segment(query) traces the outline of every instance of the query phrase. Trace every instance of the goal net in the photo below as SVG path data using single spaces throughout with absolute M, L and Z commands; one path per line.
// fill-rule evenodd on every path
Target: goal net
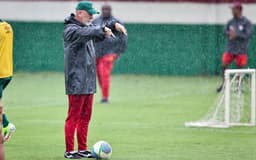
M 229 69 L 225 71 L 225 80 L 224 85 L 222 91 L 218 95 L 214 103 L 205 116 L 201 119 L 197 121 L 191 122 L 186 122 L 185 125 L 187 127 L 206 127 L 223 128 L 227 128 L 233 126 L 256 126 L 255 119 L 256 121 L 255 114 L 255 69 Z

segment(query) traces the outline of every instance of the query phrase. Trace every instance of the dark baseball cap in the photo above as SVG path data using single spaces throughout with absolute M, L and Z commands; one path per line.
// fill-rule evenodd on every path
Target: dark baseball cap
M 99 13 L 95 8 L 94 9 L 92 3 L 87 1 L 82 1 L 80 2 L 79 2 L 76 8 L 76 10 L 82 10 L 86 11 L 90 14 L 92 15 L 96 14 L 100 14 Z
M 243 7 L 241 2 L 235 2 L 229 7 L 232 9 L 237 9 L 242 10 Z

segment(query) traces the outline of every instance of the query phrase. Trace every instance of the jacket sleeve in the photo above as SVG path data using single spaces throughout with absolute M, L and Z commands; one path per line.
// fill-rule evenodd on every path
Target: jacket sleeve
M 87 41 L 91 40 L 100 41 L 104 40 L 105 36 L 105 35 L 102 28 L 98 26 L 90 25 L 91 26 L 87 26 L 78 28 L 74 31 L 75 37 L 76 37 L 80 40 L 78 41 Z
M 111 29 L 112 31 L 116 31 L 115 28 L 115 24 L 117 23 L 121 23 L 122 24 L 120 21 L 113 17 L 114 18 L 110 18 L 112 19 L 110 20 L 105 24 L 102 26 L 101 23 L 102 19 L 99 18 L 101 17 L 99 17 L 95 18 L 92 22 L 92 24 L 97 25 L 95 26 L 107 27 Z
M 111 30 L 115 32 L 116 31 L 115 26 L 116 23 L 118 23 L 120 22 L 115 19 L 114 19 L 110 21 L 106 24 L 106 27 L 110 28 Z
M 245 26 L 244 31 L 239 31 L 238 29 L 237 33 L 237 37 L 238 39 L 242 39 L 246 40 L 250 38 L 252 36 L 253 32 L 253 26 L 250 21 L 247 21 L 246 25 Z
M 128 40 L 128 36 L 123 34 L 124 33 L 119 33 L 119 37 L 118 35 L 119 40 L 119 44 L 118 47 L 119 45 L 117 52 L 120 53 L 124 53 L 126 51 L 127 47 Z M 120 24 L 124 25 L 124 23 L 118 19 L 116 17 L 115 19 L 116 23 L 120 23 Z
M 229 35 L 229 28 L 230 22 L 229 22 L 225 25 L 224 30 L 224 34 L 227 38 Z
M 119 23 L 123 25 L 125 24 L 123 23 L 118 19 L 114 17 L 113 18 L 111 22 L 111 23 L 114 28 L 115 29 L 111 29 L 113 30 L 115 35 L 116 35 L 116 38 L 114 39 L 115 43 L 114 41 L 115 46 L 114 44 L 115 47 L 114 47 L 115 52 L 121 54 L 119 53 L 123 53 L 125 52 L 127 48 L 128 36 L 123 34 L 123 33 L 118 32 L 115 28 L 115 23 Z
M 127 47 L 128 40 L 128 36 L 125 35 L 121 33 L 120 34 L 118 37 L 117 51 L 115 52 L 120 53 L 124 53 L 126 51 Z

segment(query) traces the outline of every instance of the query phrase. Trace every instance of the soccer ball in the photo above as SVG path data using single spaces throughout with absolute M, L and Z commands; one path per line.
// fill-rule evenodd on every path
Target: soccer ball
M 112 149 L 109 143 L 105 141 L 99 141 L 93 145 L 92 152 L 92 156 L 96 158 L 97 159 L 110 159 L 110 158 L 112 154 Z

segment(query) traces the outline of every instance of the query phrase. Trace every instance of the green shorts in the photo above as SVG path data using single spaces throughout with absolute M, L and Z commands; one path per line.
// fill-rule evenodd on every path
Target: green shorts
M 7 86 L 10 82 L 12 78 L 13 77 L 9 77 L 5 78 L 0 78 L 0 99 L 1 99 L 3 95 L 3 91 Z

